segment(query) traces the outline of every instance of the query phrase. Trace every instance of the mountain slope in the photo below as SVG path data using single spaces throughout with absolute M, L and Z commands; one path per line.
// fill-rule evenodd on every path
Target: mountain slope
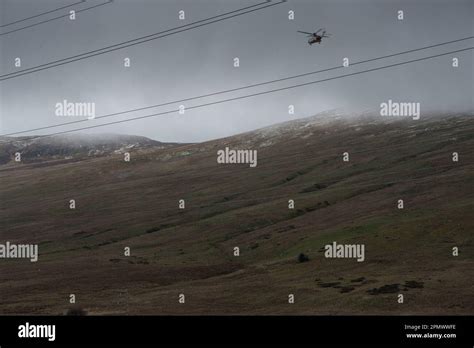
M 421 121 L 381 119 L 370 115 L 351 117 L 339 114 L 325 114 L 206 143 L 133 152 L 128 164 L 119 154 L 51 166 L 33 167 L 19 164 L 0 169 L 0 214 L 2 225 L 0 240 L 39 242 L 40 260 L 35 265 L 25 260 L 10 260 L 0 263 L 0 312 L 5 313 L 63 313 L 68 307 L 69 293 L 79 294 L 77 303 L 91 314 L 119 313 L 142 314 L 376 314 L 451 314 L 472 313 L 474 306 L 472 296 L 474 273 L 472 234 L 474 130 L 472 114 L 429 118 Z M 324 245 L 334 242 L 366 245 L 365 261 L 324 258 Z M 252 169 L 248 164 L 217 164 L 216 153 L 225 148 L 258 150 L 258 166 Z M 307 254 L 309 262 L 297 262 L 299 253 Z M 179 293 L 186 294 L 186 305 L 178 304 Z M 69 199 L 76 199 L 76 210 L 69 210 Z M 459 162 L 452 162 L 452 152 L 459 152 Z M 288 304 L 288 294 L 295 294 L 295 304 Z M 405 296 L 405 304 L 396 302 L 399 293 Z M 399 198 L 404 200 L 404 209 L 396 209 Z M 452 247 L 459 247 L 459 256 L 452 256 Z M 288 209 L 289 199 L 295 200 L 295 209 Z M 349 163 L 342 160 L 344 151 L 349 153 Z M 185 199 L 185 209 L 179 209 L 178 201 Z M 125 247 L 131 248 L 131 256 L 124 256 Z M 234 247 L 240 247 L 240 256 L 234 256 Z
M 98 134 L 94 135 L 78 134 L 71 133 L 49 137 L 36 137 L 32 136 L 14 137 L 0 137 L 0 164 L 5 164 L 13 160 L 17 152 L 21 153 L 22 161 L 27 163 L 59 159 L 80 159 L 84 157 L 89 157 L 106 156 L 111 154 L 128 152 L 132 150 L 151 148 L 155 148 L 159 149 L 171 147 L 178 145 L 177 143 L 164 143 L 139 136 L 135 136 L 114 134 Z

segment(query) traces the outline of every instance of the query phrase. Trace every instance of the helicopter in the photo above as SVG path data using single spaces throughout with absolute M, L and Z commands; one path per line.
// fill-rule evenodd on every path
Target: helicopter
M 321 29 L 320 29 L 314 33 L 312 33 L 301 31 L 297 31 L 300 33 L 306 34 L 308 37 L 308 44 L 311 45 L 315 43 L 319 43 L 320 44 L 322 40 L 322 38 L 329 38 L 331 34 L 327 34 L 324 28 L 323 28 Z M 322 31 L 322 34 L 320 35 L 317 34 L 320 32 Z

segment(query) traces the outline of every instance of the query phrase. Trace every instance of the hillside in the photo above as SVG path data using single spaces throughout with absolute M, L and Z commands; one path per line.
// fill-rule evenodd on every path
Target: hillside
M 6 164 L 13 160 L 17 152 L 21 153 L 22 161 L 26 163 L 47 161 L 63 159 L 76 160 L 86 157 L 100 157 L 115 154 L 121 154 L 135 150 L 153 148 L 160 149 L 167 148 L 178 145 L 177 143 L 164 143 L 152 140 L 145 137 L 115 134 L 95 134 L 93 135 L 69 133 L 50 137 L 37 137 L 33 136 L 11 137 L 0 137 L 0 164 Z
M 75 293 L 78 305 L 91 314 L 467 314 L 473 313 L 474 248 L 472 239 L 474 196 L 474 120 L 471 115 L 448 115 L 426 118 L 419 121 L 381 118 L 367 114 L 352 116 L 340 113 L 326 113 L 231 137 L 202 143 L 163 148 L 152 147 L 132 152 L 131 162 L 123 162 L 123 154 L 85 157 L 81 161 L 60 162 L 39 166 L 11 163 L 0 167 L 0 241 L 39 243 L 40 256 L 37 263 L 21 260 L 1 260 L 0 265 L 0 314 L 62 314 L 69 308 L 69 294 Z M 329 259 L 324 257 L 324 245 L 332 242 L 365 244 L 365 262 L 348 259 Z M 217 164 L 216 152 L 225 148 L 258 150 L 258 166 L 252 169 L 248 164 Z M 178 304 L 179 293 L 186 294 L 186 304 Z M 310 261 L 298 262 L 299 253 L 307 255 Z M 76 210 L 69 210 L 69 199 L 76 200 Z M 459 162 L 452 162 L 452 152 L 459 152 Z M 295 304 L 288 304 L 289 293 L 295 294 Z M 396 209 L 399 198 L 404 200 L 404 209 Z M 131 257 L 124 256 L 124 247 L 131 247 Z M 343 152 L 349 152 L 350 162 L 343 162 Z M 185 199 L 185 209 L 178 209 L 179 199 Z M 459 247 L 459 256 L 452 256 L 452 247 Z M 397 303 L 397 296 L 404 293 L 404 304 Z M 295 209 L 288 209 L 289 199 L 295 200 Z M 240 247 L 240 256 L 233 256 L 234 247 Z

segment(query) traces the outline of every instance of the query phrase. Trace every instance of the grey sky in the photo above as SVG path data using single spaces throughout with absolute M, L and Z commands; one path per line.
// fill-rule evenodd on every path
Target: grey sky
M 1 134 L 70 121 L 77 119 L 54 116 L 54 106 L 65 99 L 74 102 L 96 102 L 96 115 L 111 113 L 237 87 L 340 65 L 345 56 L 353 62 L 473 35 L 474 1 L 468 0 L 397 1 L 385 0 L 289 0 L 287 3 L 153 41 L 32 74 L 1 82 Z M 422 113 L 431 110 L 452 111 L 473 109 L 473 50 L 458 54 L 258 97 L 187 111 L 184 115 L 174 114 L 97 128 L 86 132 L 137 134 L 163 141 L 199 141 L 223 137 L 294 118 L 305 117 L 327 109 L 343 107 L 356 108 L 377 108 L 380 103 L 388 100 L 420 102 Z M 23 69 L 157 32 L 257 3 L 257 0 L 115 0 L 112 4 L 79 13 L 75 22 L 65 18 L 6 35 L 0 36 L 1 75 L 16 71 L 13 65 L 15 57 L 21 57 Z M 184 103 L 189 106 L 338 75 L 448 51 L 474 46 L 474 39 L 416 53 L 230 94 Z M 0 22 L 5 23 L 77 1 L 55 0 L 0 0 Z M 313 31 L 323 26 L 333 36 L 319 45 L 308 46 L 305 35 L 298 34 L 296 30 Z M 177 104 L 106 119 L 105 122 L 176 109 Z M 2 28 L 1 33 L 68 12 L 63 10 L 33 20 Z M 101 3 L 106 0 L 89 0 L 77 9 Z M 456 69 L 451 67 L 452 56 L 460 58 L 460 66 Z M 186 11 L 186 21 L 178 21 L 178 13 L 181 9 Z M 295 104 L 296 115 L 288 115 L 288 104 Z M 124 57 L 131 58 L 132 67 L 123 68 Z M 397 21 L 397 10 L 404 10 L 404 21 Z M 233 68 L 233 57 L 240 57 L 240 68 Z M 289 9 L 295 10 L 295 21 L 288 21 Z M 92 120 L 79 126 L 101 124 L 101 120 Z M 50 131 L 66 130 L 74 127 L 60 127 Z M 40 131 L 29 134 L 44 134 L 48 131 Z

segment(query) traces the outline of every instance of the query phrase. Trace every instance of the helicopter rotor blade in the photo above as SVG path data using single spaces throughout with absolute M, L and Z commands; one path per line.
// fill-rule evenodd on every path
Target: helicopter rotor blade
M 311 33 L 302 31 L 298 31 L 296 32 L 301 33 L 309 35 L 314 35 Z

